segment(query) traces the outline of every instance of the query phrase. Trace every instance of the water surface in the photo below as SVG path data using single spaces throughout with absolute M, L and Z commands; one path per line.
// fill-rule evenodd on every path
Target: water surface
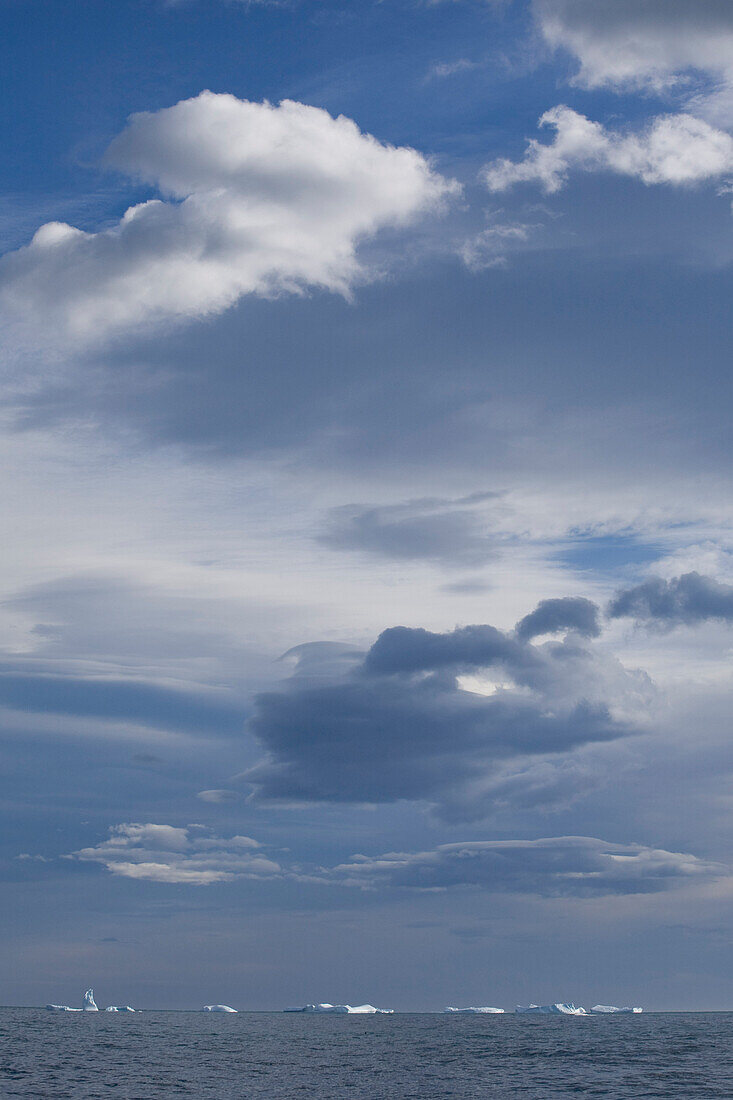
M 326 1097 L 335 1100 L 471 1100 L 475 1098 L 548 1100 L 572 1097 L 601 1097 L 611 1100 L 733 1098 L 733 1013 L 658 1014 L 618 1017 L 447 1016 L 427 1014 L 397 1014 L 393 1016 L 312 1016 L 259 1013 L 224 1015 L 172 1012 L 124 1014 L 54 1014 L 34 1009 L 0 1009 L 0 1094 L 2 1098 L 165 1100 L 176 1097 L 289 1100 Z

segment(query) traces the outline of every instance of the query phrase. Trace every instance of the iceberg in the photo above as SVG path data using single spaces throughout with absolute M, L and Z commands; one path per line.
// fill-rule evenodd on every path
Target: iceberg
M 93 989 L 91 988 L 85 991 L 82 1008 L 76 1008 L 65 1005 L 48 1004 L 45 1006 L 47 1010 L 57 1012 L 95 1012 L 99 1011 L 94 999 Z
M 543 1006 L 532 1004 L 528 1006 L 517 1006 L 515 1010 L 517 1014 L 560 1015 L 586 1016 L 588 1014 L 584 1008 L 571 1003 L 556 1003 Z
M 236 1014 L 238 1010 L 226 1005 L 220 1004 L 216 1004 L 203 1006 L 201 1011 L 206 1012 Z
M 446 1007 L 443 1013 L 456 1014 L 503 1014 L 505 1009 L 492 1007 L 467 1007 L 463 1008 L 451 1007 Z
M 642 1013 L 643 1009 L 640 1007 L 619 1007 L 607 1005 L 595 1005 L 590 1009 L 591 1014 L 635 1014 Z
M 321 1004 L 308 1004 L 302 1007 L 285 1008 L 283 1012 L 296 1013 L 319 1014 L 393 1014 L 394 1010 L 380 1009 L 368 1004 L 356 1006 L 341 1004 L 319 1003 Z
M 109 1006 L 104 1010 L 107 1012 L 134 1012 L 136 1011 L 132 1006 L 126 1005 L 128 1006 Z

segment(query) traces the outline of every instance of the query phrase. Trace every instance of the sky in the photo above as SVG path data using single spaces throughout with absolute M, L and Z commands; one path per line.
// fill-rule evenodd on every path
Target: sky
M 214 1001 L 257 1010 L 326 1001 L 414 1010 L 566 1000 L 672 1009 L 733 1008 L 733 753 L 730 299 L 733 283 L 733 7 L 724 0 L 84 0 L 3 0 L 1 5 L 0 316 L 2 347 L 0 678 L 0 834 L 2 999 L 9 1004 L 77 1003 L 91 984 L 100 1003 L 192 1009 Z

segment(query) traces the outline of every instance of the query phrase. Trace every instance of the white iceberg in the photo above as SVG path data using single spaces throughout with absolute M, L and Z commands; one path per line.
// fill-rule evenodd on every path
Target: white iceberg
M 203 1006 L 202 1011 L 207 1012 L 236 1014 L 238 1010 L 226 1005 L 220 1004 L 216 1004 L 214 1005 L 209 1005 Z
M 571 1003 L 556 1003 L 542 1006 L 532 1004 L 525 1006 L 517 1006 L 515 1010 L 517 1014 L 560 1015 L 586 1016 L 588 1014 L 584 1008 Z
M 308 1004 L 302 1007 L 285 1008 L 283 1012 L 296 1013 L 319 1014 L 393 1014 L 394 1010 L 380 1009 L 368 1004 L 356 1006 L 341 1004 L 319 1003 L 321 1004 Z
M 635 1014 L 642 1013 L 643 1009 L 640 1007 L 619 1007 L 607 1005 L 594 1005 L 590 1011 L 593 1014 Z
M 451 1007 L 446 1007 L 443 1013 L 458 1014 L 503 1014 L 505 1010 L 501 1008 L 490 1007 L 467 1007 L 463 1008 Z
M 65 1005 L 47 1004 L 46 1009 L 50 1011 L 59 1012 L 95 1012 L 99 1011 L 94 999 L 93 989 L 89 988 L 84 995 L 82 1008 L 76 1008 Z
M 107 1012 L 134 1012 L 136 1011 L 132 1006 L 126 1005 L 128 1006 L 109 1006 L 104 1010 Z

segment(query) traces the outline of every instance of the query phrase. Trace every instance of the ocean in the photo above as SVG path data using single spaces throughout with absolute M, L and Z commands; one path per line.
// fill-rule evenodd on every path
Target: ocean
M 496 1100 L 602 1097 L 606 1100 L 733 1098 L 733 1013 L 692 1013 L 576 1018 L 505 1016 L 448 1017 L 437 1014 L 397 1014 L 393 1016 L 310 1016 L 252 1012 L 229 1016 L 154 1010 L 133 1015 L 97 1014 L 55 1015 L 40 1009 L 0 1009 L 0 1096 L 55 1100 L 204 1098 L 291 1100 L 433 1100 L 488 1098 Z

